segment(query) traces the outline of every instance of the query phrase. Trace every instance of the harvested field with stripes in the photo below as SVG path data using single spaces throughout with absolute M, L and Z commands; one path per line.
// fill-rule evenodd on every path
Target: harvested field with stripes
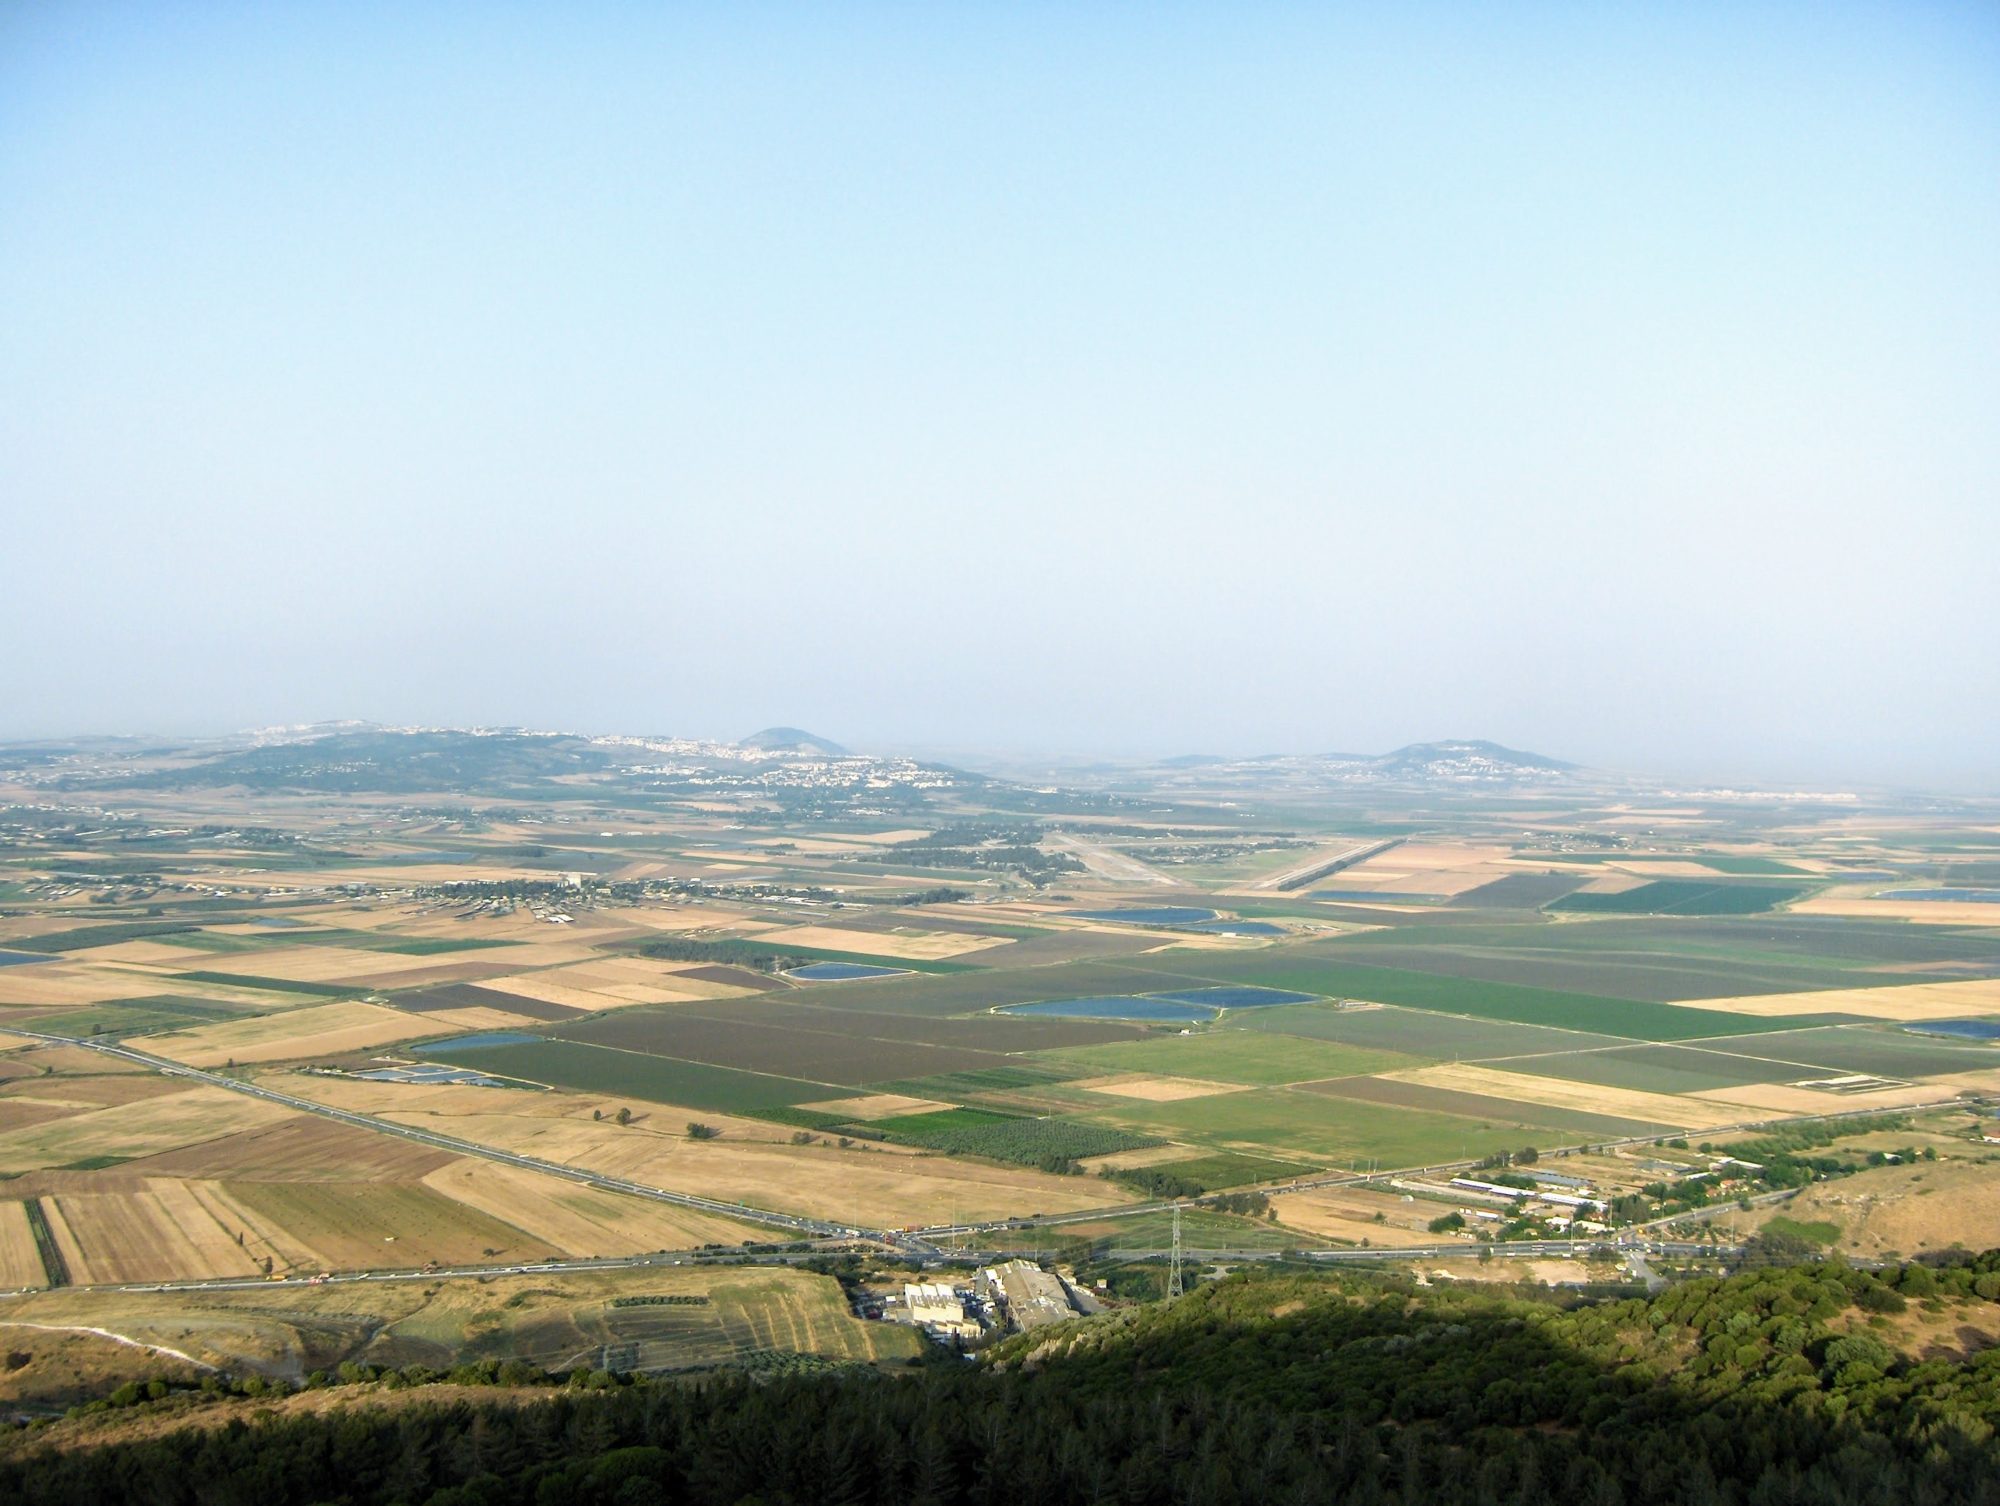
M 299 1008 L 281 1013 L 148 1037 L 145 1045 L 149 1053 L 197 1067 L 216 1067 L 228 1062 L 243 1064 L 324 1057 L 450 1032 L 433 1018 L 358 1001 Z
M 0 1200 L 0 1289 L 15 1290 L 43 1286 L 47 1279 L 24 1199 Z

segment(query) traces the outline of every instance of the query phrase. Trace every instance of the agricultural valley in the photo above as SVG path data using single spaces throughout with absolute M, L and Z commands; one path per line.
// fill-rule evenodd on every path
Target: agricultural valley
M 41 1443 L 90 1471 L 156 1435 L 186 1443 L 255 1407 L 262 1438 L 313 1434 L 320 1391 L 363 1408 L 479 1406 L 479 1428 L 510 1437 L 516 1408 L 593 1430 L 559 1457 L 591 1460 L 703 1392 L 645 1389 L 723 1375 L 812 1409 L 949 1392 L 952 1417 L 971 1416 L 1012 1365 L 1056 1366 L 1015 1399 L 1033 1407 L 1156 1350 L 1210 1365 L 1178 1318 L 1287 1345 L 1357 1312 L 1423 1312 L 1473 1348 L 1537 1323 L 1569 1388 L 1519 1393 L 1520 1416 L 1571 1427 L 1591 1381 L 1567 1313 L 1649 1309 L 1662 1339 L 1620 1349 L 1613 1386 L 1759 1386 L 1826 1351 L 1819 1402 L 1870 1407 L 1993 1370 L 2000 1227 L 2000 807 L 1886 796 L 1678 791 L 1483 744 L 1430 744 L 1388 756 L 981 771 L 848 750 L 784 727 L 741 743 L 331 725 L 192 744 L 13 744 L 0 757 L 0 1397 L 25 1428 L 0 1441 L 0 1476 L 56 1501 L 93 1496 Z M 459 1411 L 407 1414 L 441 1480 L 473 1481 Z M 1347 1367 L 1405 1318 L 1359 1318 L 1325 1362 Z M 1510 1417 L 1510 1383 L 1487 1376 L 1451 1416 Z M 715 1460 L 687 1466 L 685 1498 L 731 1500 Z M 1411 1442 L 1400 1475 L 1444 1492 L 1451 1472 Z M 1267 1439 L 1255 1470 L 1335 1467 Z M 382 1461 L 355 1500 L 407 1498 Z M 964 1395 L 935 1366 L 984 1355 Z M 922 1449 L 932 1423 L 869 1414 Z M 1834 1471 L 1838 1429 L 1795 1456 Z M 807 1501 L 821 1466 L 779 1468 Z M 911 1378 L 890 1392 L 855 1392 L 853 1376 Z M 1981 1467 L 1930 1455 L 1924 1479 Z
M 1479 744 L 1434 745 L 1385 758 L 1128 766 L 1047 784 L 847 750 L 786 728 L 739 743 L 343 726 L 191 745 L 14 745 L 0 750 L 0 1301 L 9 1396 L 35 1406 L 157 1364 L 294 1381 L 328 1366 L 511 1357 L 672 1372 L 783 1354 L 897 1364 L 925 1346 L 826 1260 L 923 1270 L 1020 1257 L 1102 1294 L 1158 1292 L 1177 1249 L 1198 1273 L 1250 1262 L 1359 1261 L 1429 1279 L 1580 1286 L 1729 1268 L 1758 1243 L 1880 1264 L 2000 1243 L 2000 810 L 1879 798 L 1670 792 Z M 665 1327 L 638 1298 L 685 1292 Z

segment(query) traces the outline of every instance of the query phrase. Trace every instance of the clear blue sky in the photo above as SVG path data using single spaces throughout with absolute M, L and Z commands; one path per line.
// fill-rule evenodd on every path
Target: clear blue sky
M 0 733 L 208 729 L 336 716 L 733 735 L 782 720 L 858 744 L 1099 752 L 1378 749 L 1422 737 L 1480 735 L 1618 768 L 2000 785 L 2000 6 L 1896 4 L 1210 6 L 50 4 L 0 10 L 0 496 L 9 646 L 0 660 Z

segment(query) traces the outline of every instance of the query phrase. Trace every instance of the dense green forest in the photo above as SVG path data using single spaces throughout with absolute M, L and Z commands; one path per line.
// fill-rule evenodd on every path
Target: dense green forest
M 1872 1274 L 1829 1263 L 1691 1281 L 1649 1299 L 1587 1301 L 1413 1287 L 1393 1277 L 1251 1272 L 1204 1286 L 1177 1303 L 1152 1305 L 1011 1339 L 972 1362 L 943 1353 L 906 1375 L 783 1365 L 696 1380 L 639 1380 L 584 1372 L 535 1390 L 518 1364 L 435 1377 L 508 1387 L 495 1393 L 410 1389 L 427 1375 L 348 1376 L 349 1406 L 241 1416 L 249 1402 L 127 1391 L 117 1399 L 139 1413 L 187 1408 L 189 1425 L 121 1442 L 54 1450 L 34 1431 L 15 1435 L 0 1456 L 0 1500 L 24 1502 L 410 1503 L 414 1506 L 602 1506 L 1068 1503 L 1572 1503 L 1934 1505 L 2000 1502 L 2000 1347 L 1975 1353 L 2000 1301 L 2000 1252 Z

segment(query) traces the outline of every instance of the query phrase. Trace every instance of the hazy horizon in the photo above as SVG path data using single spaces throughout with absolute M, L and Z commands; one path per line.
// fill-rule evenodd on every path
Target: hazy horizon
M 0 737 L 201 733 L 336 718 L 733 738 L 788 723 L 857 747 L 1103 755 L 1358 751 L 1470 736 L 1621 772 L 1992 791 L 2000 785 L 2000 277 L 2000 12 L 1980 5 L 1313 10 L 808 9 L 113 6 L 50 4 L 0 16 L 0 482 L 17 650 L 0 659 Z

